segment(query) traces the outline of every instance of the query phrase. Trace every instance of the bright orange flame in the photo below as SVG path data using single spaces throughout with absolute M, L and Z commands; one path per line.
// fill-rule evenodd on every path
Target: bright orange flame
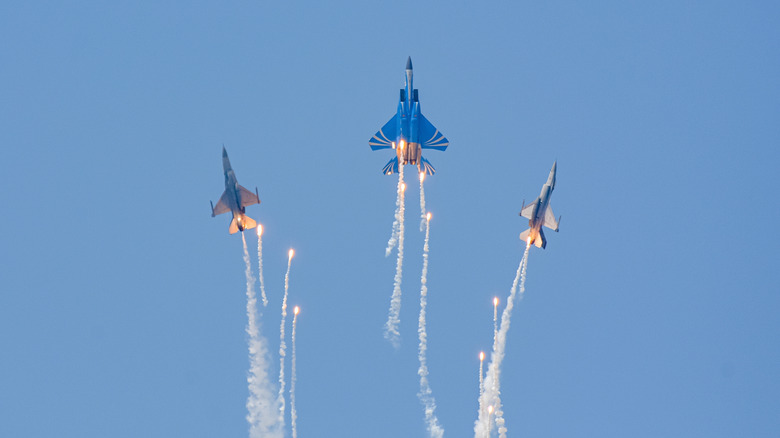
M 494 307 L 498 307 L 497 306 L 499 302 L 499 299 L 496 297 L 494 297 L 493 301 Z
M 395 142 L 391 142 L 392 148 L 393 149 L 397 148 L 396 147 L 396 146 Z
M 430 221 L 432 217 L 432 215 L 429 211 L 426 216 L 427 221 Z
M 494 409 L 492 405 L 488 407 L 488 414 L 491 415 L 492 415 Z
M 288 253 L 288 260 L 291 260 L 293 258 L 294 254 L 294 250 L 291 248 Z
M 295 306 L 293 311 L 294 313 L 294 315 L 298 315 L 298 314 L 300 310 L 299 306 Z
M 403 150 L 405 146 L 405 142 L 406 141 L 402 140 L 400 142 L 400 149 Z
M 405 183 L 404 185 L 403 183 L 401 186 L 401 191 L 404 192 L 406 187 Z
M 527 239 L 527 245 L 530 246 L 531 244 L 531 236 L 529 235 Z
M 258 237 L 261 236 L 262 236 L 263 230 L 263 228 L 261 224 L 258 224 L 257 227 L 257 233 Z
M 483 361 L 485 356 L 484 353 L 485 352 L 480 352 L 479 357 L 481 363 Z
M 419 177 L 421 182 L 423 182 L 425 178 L 425 172 L 420 172 L 420 173 Z

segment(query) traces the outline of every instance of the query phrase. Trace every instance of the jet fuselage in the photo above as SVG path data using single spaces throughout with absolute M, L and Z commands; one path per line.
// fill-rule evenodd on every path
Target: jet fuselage
M 557 170 L 557 161 L 552 167 L 546 183 L 542 187 L 539 197 L 534 201 L 526 206 L 524 205 L 520 215 L 529 219 L 529 229 L 522 233 L 520 237 L 528 242 L 542 248 L 546 248 L 546 239 L 542 230 L 542 226 L 546 226 L 554 231 L 558 231 L 558 222 L 555 218 L 550 205 L 550 199 L 554 189 Z
M 256 222 L 245 214 L 246 206 L 260 203 L 257 191 L 253 193 L 238 184 L 237 179 L 231 165 L 224 146 L 222 157 L 225 180 L 225 189 L 215 208 L 212 203 L 212 217 L 230 211 L 233 217 L 229 230 L 231 234 L 256 227 Z

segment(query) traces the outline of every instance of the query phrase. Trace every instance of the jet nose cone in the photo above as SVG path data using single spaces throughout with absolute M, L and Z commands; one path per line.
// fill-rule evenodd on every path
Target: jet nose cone
M 551 173 L 554 174 L 556 173 L 557 169 L 557 160 L 556 160 L 553 165 L 551 169 Z
M 411 70 L 413 69 L 412 64 L 411 57 L 409 56 L 407 60 L 406 66 L 406 70 Z
M 223 145 L 222 154 L 223 158 L 226 158 L 227 157 L 227 153 L 225 148 Z

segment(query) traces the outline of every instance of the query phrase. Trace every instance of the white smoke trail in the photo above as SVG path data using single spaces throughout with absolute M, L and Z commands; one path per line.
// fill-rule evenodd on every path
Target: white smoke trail
M 399 165 L 399 182 L 398 184 L 399 198 L 396 220 L 398 224 L 397 242 L 398 252 L 393 292 L 392 293 L 388 319 L 385 325 L 385 338 L 389 340 L 396 349 L 400 347 L 400 335 L 398 328 L 400 321 L 401 293 L 402 268 L 403 260 L 404 228 L 405 200 L 404 199 L 405 185 L 403 181 L 403 165 Z
M 423 231 L 427 221 L 426 214 L 426 207 L 425 198 L 424 185 L 425 173 L 421 172 L 419 175 L 420 183 L 420 204 L 421 214 L 420 231 Z
M 294 251 L 290 248 L 288 255 L 288 264 L 285 279 L 284 293 L 282 305 L 282 315 L 280 327 L 280 346 L 279 350 L 280 360 L 279 383 L 279 391 L 277 399 L 277 402 L 279 406 L 279 415 L 278 420 L 283 429 L 285 422 L 285 403 L 284 392 L 285 388 L 284 367 L 286 352 L 285 331 L 285 327 L 287 312 L 287 301 L 289 286 L 289 278 L 292 256 L 293 258 Z
M 297 317 L 299 312 L 299 308 L 297 305 L 294 309 L 294 314 L 292 326 L 292 332 L 291 336 L 292 342 L 291 376 L 290 395 L 290 403 L 292 434 L 292 438 L 297 438 L 297 414 L 295 400 L 295 390 L 297 377 L 296 376 L 296 335 Z
M 246 405 L 248 411 L 247 418 L 250 428 L 250 438 L 271 437 L 283 437 L 282 431 L 278 428 L 276 413 L 276 401 L 273 396 L 273 390 L 268 377 L 268 356 L 267 341 L 259 334 L 259 324 L 257 317 L 256 296 L 254 290 L 254 279 L 251 272 L 251 264 L 245 237 L 242 233 L 246 280 L 247 308 L 248 323 L 246 329 L 249 339 L 249 348 L 250 370 L 247 378 L 249 393 Z
M 423 252 L 423 265 L 421 279 L 420 312 L 418 322 L 418 330 L 419 344 L 418 355 L 419 363 L 418 374 L 420 378 L 420 389 L 418 396 L 424 406 L 426 423 L 430 438 L 442 438 L 444 433 L 443 429 L 439 424 L 438 420 L 435 414 L 435 401 L 428 380 L 428 372 L 426 355 L 427 351 L 426 312 L 427 302 L 427 278 L 429 247 L 430 223 L 430 215 L 426 215 L 426 231 Z
M 259 282 L 263 304 L 263 307 L 267 307 L 268 301 L 264 286 L 263 266 L 262 251 L 262 239 L 263 229 L 262 225 L 258 224 L 257 229 L 258 244 L 257 248 L 258 258 L 258 272 Z
M 480 362 L 479 369 L 479 401 L 480 405 L 479 407 L 479 411 L 482 412 L 484 408 L 482 405 L 483 399 L 482 401 L 482 396 L 484 392 L 483 367 L 484 356 L 484 352 L 480 352 L 479 357 Z
M 494 348 L 495 350 L 495 345 L 497 338 L 498 329 L 497 320 L 497 314 L 498 298 L 495 296 L 493 302 L 494 306 L 493 319 L 494 327 L 494 335 L 493 340 Z
M 403 165 L 399 165 L 399 176 L 397 186 L 397 193 L 396 206 L 394 214 L 394 219 L 392 227 L 391 237 L 388 241 L 386 249 L 386 257 L 389 256 L 393 248 L 398 244 L 400 228 L 400 224 L 403 220 L 403 215 L 400 210 L 403 208 L 405 187 L 403 176 Z
M 527 242 L 526 248 L 518 268 L 506 306 L 502 314 L 501 322 L 494 346 L 484 383 L 484 391 L 481 397 L 480 406 L 487 406 L 492 407 L 495 414 L 495 419 L 500 438 L 506 438 L 506 430 L 500 398 L 500 370 L 505 352 L 506 338 L 510 324 L 511 314 L 518 289 L 521 297 L 525 290 L 525 285 L 527 262 L 531 242 Z M 475 438 L 489 436 L 490 420 L 490 414 L 486 415 L 480 410 L 474 429 Z

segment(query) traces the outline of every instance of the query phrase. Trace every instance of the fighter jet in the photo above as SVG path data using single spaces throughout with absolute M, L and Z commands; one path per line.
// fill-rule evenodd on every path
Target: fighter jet
M 225 190 L 221 196 L 216 207 L 211 202 L 212 213 L 212 217 L 231 211 L 233 216 L 229 229 L 230 234 L 247 229 L 251 229 L 257 226 L 256 222 L 245 214 L 245 207 L 254 204 L 260 204 L 257 188 L 255 194 L 238 184 L 235 174 L 231 166 L 226 150 L 223 145 L 222 157 L 225 180 Z
M 388 175 L 399 171 L 399 165 L 417 165 L 419 172 L 433 175 L 435 170 L 428 160 L 422 157 L 421 149 L 433 149 L 445 151 L 449 143 L 447 139 L 422 115 L 418 98 L 418 90 L 413 88 L 413 72 L 411 59 L 409 56 L 406 66 L 406 77 L 405 88 L 400 90 L 400 98 L 396 114 L 368 141 L 372 150 L 391 148 L 395 150 L 397 156 L 389 161 L 382 171 Z
M 527 206 L 523 205 L 519 214 L 521 216 L 529 219 L 529 224 L 530 228 L 519 235 L 520 239 L 524 241 L 529 241 L 539 248 L 546 248 L 546 240 L 541 226 L 545 226 L 557 232 L 559 227 L 560 217 L 556 220 L 550 204 L 550 198 L 554 189 L 555 184 L 557 160 L 553 165 L 549 174 L 547 181 L 543 186 L 539 197 Z

